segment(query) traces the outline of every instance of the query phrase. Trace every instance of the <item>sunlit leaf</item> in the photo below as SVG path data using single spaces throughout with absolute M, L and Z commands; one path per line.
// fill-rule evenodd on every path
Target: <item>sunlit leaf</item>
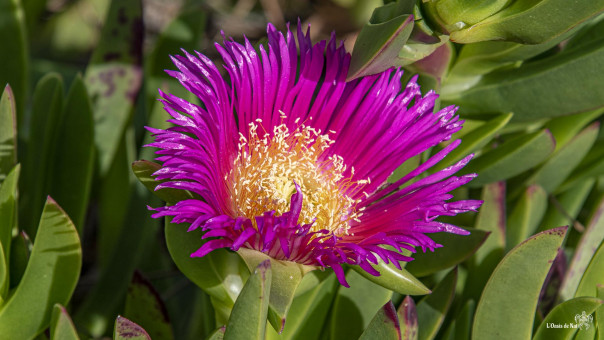
M 555 307 L 548 314 L 542 322 L 532 338 L 534 340 L 565 339 L 571 339 L 578 329 L 573 327 L 564 327 L 563 325 L 571 323 L 576 323 L 575 318 L 576 315 L 581 315 L 583 311 L 588 315 L 592 314 L 603 302 L 599 299 L 592 297 L 581 297 L 563 302 Z M 551 325 L 562 325 L 562 328 L 555 328 Z
M 388 301 L 376 314 L 358 340 L 387 339 L 401 339 L 401 331 L 396 309 L 391 301 Z
M 352 269 L 367 279 L 381 286 L 403 295 L 422 295 L 429 294 L 430 290 L 412 274 L 406 268 L 398 269 L 391 263 L 386 264 L 380 258 L 377 265 L 373 265 L 373 268 L 379 272 L 381 276 L 375 276 L 368 273 L 359 266 L 352 266 Z

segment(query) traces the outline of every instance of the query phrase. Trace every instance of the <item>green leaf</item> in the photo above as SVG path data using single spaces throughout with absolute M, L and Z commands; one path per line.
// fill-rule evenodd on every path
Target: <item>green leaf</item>
M 0 122 L 3 122 L 0 126 L 0 185 L 4 181 L 7 175 L 16 164 L 17 162 L 17 137 L 15 97 L 10 86 L 6 85 L 3 93 L 0 99 Z
M 209 340 L 221 340 L 224 338 L 225 328 L 226 327 L 221 327 L 217 329 L 206 339 Z
M 66 309 L 60 304 L 55 304 L 53 309 L 50 326 L 50 340 L 80 340 L 76 329 Z
M 147 332 L 140 326 L 124 317 L 118 315 L 116 319 L 115 324 L 113 338 L 115 340 L 151 340 L 151 338 Z
M 418 335 L 419 340 L 433 339 L 436 335 L 440 328 L 448 311 L 454 297 L 457 280 L 457 266 L 445 276 L 433 290 L 431 294 L 419 301 L 417 305 Z
M 414 24 L 414 18 L 409 9 L 401 9 L 399 3 L 392 3 L 375 9 L 371 18 L 367 24 L 361 29 L 354 46 L 348 77 L 349 80 L 367 75 L 378 73 L 394 66 L 400 66 L 398 59 L 399 52 L 403 49 L 412 31 Z
M 375 314 L 392 296 L 392 292 L 363 278 L 360 274 L 352 270 L 348 270 L 346 274 L 346 279 L 351 288 L 340 286 L 331 309 L 329 322 L 326 337 L 333 340 L 338 339 L 355 339 L 359 337 L 367 326 Z
M 23 174 L 20 179 L 20 185 L 21 199 L 19 219 L 20 226 L 30 235 L 36 235 L 37 220 L 41 214 L 45 198 L 49 191 L 53 176 L 52 172 L 53 168 L 52 164 L 54 159 L 54 148 L 57 138 L 58 128 L 63 108 L 63 83 L 58 74 L 50 73 L 43 77 L 38 83 L 34 92 L 31 119 L 30 135 L 27 145 L 27 156 L 23 163 Z
M 555 227 L 565 225 L 573 225 L 576 221 L 576 219 L 595 182 L 592 178 L 587 180 L 579 181 L 576 185 L 563 192 L 554 198 L 553 204 L 550 204 L 544 218 L 538 231 L 546 230 Z
M 588 180 L 601 175 L 604 174 L 604 148 L 600 148 L 600 143 L 596 142 L 592 148 L 573 172 L 569 175 L 567 179 L 558 189 L 559 192 L 570 189 L 577 185 L 582 181 Z
M 472 339 L 526 339 L 531 337 L 535 312 L 540 293 L 545 279 L 554 260 L 564 240 L 568 228 L 562 227 L 540 233 L 530 238 L 511 250 L 497 266 L 486 285 L 476 310 L 472 334 Z
M 19 123 L 23 122 L 25 100 L 27 92 L 28 72 L 28 44 L 24 20 L 25 16 L 21 6 L 21 1 L 17 0 L 0 0 L 0 41 L 3 42 L 0 51 L 0 85 L 10 84 L 14 92 L 14 100 L 16 105 Z
M 49 197 L 44 208 L 33 250 L 25 273 L 19 285 L 13 294 L 0 311 L 0 334 L 15 339 L 31 339 L 48 327 L 50 321 L 52 308 L 55 303 L 66 304 L 70 299 L 79 277 L 82 260 L 82 255 L 79 238 L 75 227 L 61 208 Z
M 203 232 L 200 228 L 187 233 L 187 226 L 170 223 L 166 220 L 165 233 L 167 246 L 171 256 L 179 270 L 193 282 L 213 298 L 212 301 L 217 313 L 217 323 L 225 324 L 231 309 L 249 275 L 249 271 L 240 256 L 225 249 L 218 249 L 200 258 L 191 258 L 190 255 L 201 247 L 205 241 L 200 240 Z
M 489 236 L 490 232 L 478 229 L 466 228 L 470 233 L 470 235 L 460 235 L 448 233 L 437 233 L 430 236 L 437 244 L 442 244 L 444 247 L 436 249 L 434 252 L 418 252 L 413 255 L 414 260 L 408 263 L 405 267 L 411 274 L 420 277 L 426 276 L 442 270 L 450 268 L 462 262 L 476 252 Z
M 596 285 L 604 283 L 604 242 L 602 242 L 597 250 L 593 256 L 587 268 L 583 274 L 580 282 L 575 293 L 575 297 L 584 296 L 596 296 Z
M 282 261 L 274 259 L 263 253 L 258 251 L 241 247 L 237 252 L 245 262 L 248 268 L 252 271 L 262 263 L 268 260 L 271 264 L 272 280 L 269 299 L 269 304 L 268 319 L 275 330 L 281 333 L 285 324 L 288 311 L 292 302 L 297 288 L 305 274 L 312 270 L 316 269 L 316 267 L 289 261 Z
M 397 311 L 397 315 L 400 323 L 401 332 L 401 336 L 402 340 L 417 340 L 418 336 L 418 324 L 416 307 L 414 301 L 410 296 L 406 296 Z
M 475 302 L 472 300 L 468 300 L 464 305 L 461 311 L 455 321 L 455 339 L 470 339 L 471 330 L 474 316 L 475 308 Z
M 271 339 L 271 334 L 273 339 L 314 339 L 319 337 L 321 330 L 327 319 L 330 307 L 335 296 L 335 293 L 339 285 L 335 275 L 329 275 L 326 279 L 312 289 L 302 294 L 295 297 L 292 303 L 284 329 L 280 336 L 271 328 L 267 330 L 267 338 Z M 307 278 L 318 271 L 314 271 L 304 276 Z
M 599 334 L 598 340 L 603 340 L 604 338 L 604 330 L 602 325 L 604 325 L 604 309 L 603 305 L 599 305 L 601 306 L 596 310 L 595 321 L 595 322 L 597 326 L 598 324 Z M 598 284 L 597 287 L 597 296 L 600 300 L 604 301 L 604 284 Z
M 469 183 L 469 187 L 478 187 L 488 183 L 494 182 L 507 179 L 519 174 L 537 165 L 547 158 L 555 148 L 555 142 L 548 130 L 543 130 L 517 137 L 505 142 L 496 148 L 484 153 L 484 154 L 470 162 L 462 171 L 465 173 L 477 173 L 480 175 Z
M 552 119 L 545 124 L 545 126 L 553 135 L 556 141 L 556 151 L 558 151 L 561 147 L 565 145 L 579 133 L 583 127 L 597 118 L 604 114 L 604 108 L 566 116 L 559 117 Z
M 514 1 L 511 5 L 491 16 L 473 25 L 466 25 L 460 30 L 451 33 L 451 40 L 460 43 L 465 44 L 489 40 L 500 40 L 513 41 L 525 44 L 540 44 L 556 37 L 603 11 L 604 11 L 604 0 L 578 0 L 573 2 L 572 11 L 568 11 L 568 2 L 564 0 L 550 0 L 534 1 L 526 0 L 524 1 Z
M 445 29 L 449 31 L 455 31 L 468 25 L 473 25 L 495 14 L 509 4 L 511 0 L 466 1 L 468 0 L 439 0 L 441 1 L 424 2 L 424 7 L 426 12 L 430 18 L 440 24 Z
M 271 288 L 272 279 L 271 260 L 265 260 L 253 271 L 236 301 L 225 329 L 224 339 L 264 339 L 269 302 L 269 296 Z
M 0 290 L 1 288 L 0 295 L 0 307 L 3 305 L 6 294 L 8 290 L 8 286 L 10 281 L 9 278 L 9 270 L 7 261 L 4 259 L 8 257 L 5 252 L 1 243 L 0 244 Z
M 604 106 L 604 89 L 601 85 L 601 80 L 593 70 L 598 69 L 604 59 L 604 38 L 584 47 L 566 50 L 553 56 L 525 63 L 516 68 L 497 70 L 486 75 L 470 88 L 462 91 L 448 91 L 453 93 L 443 93 L 442 99 L 444 104 L 460 105 L 462 113 L 473 114 L 488 112 L 514 112 L 513 121 L 522 122 L 573 114 L 597 109 Z
M 20 165 L 16 165 L 8 174 L 2 184 L 0 184 L 0 244 L 4 250 L 5 257 L 0 259 L 4 261 L 8 261 L 11 247 L 11 241 L 13 230 L 16 226 L 17 206 L 17 200 L 18 194 L 17 189 L 20 172 Z M 0 297 L 4 296 L 6 290 L 2 289 L 2 285 L 0 283 Z
M 467 155 L 480 149 L 486 145 L 495 135 L 498 132 L 509 122 L 512 117 L 512 114 L 501 114 L 468 133 L 462 137 L 462 142 L 458 147 L 453 150 L 441 161 L 434 167 L 430 170 L 433 172 L 439 171 L 461 159 Z
M 551 155 L 549 159 L 532 174 L 525 182 L 530 185 L 536 184 L 542 187 L 546 192 L 551 193 L 564 181 L 576 166 L 580 163 L 596 140 L 599 130 L 599 123 L 595 122 L 575 136 L 566 144 Z
M 401 339 L 401 331 L 398 318 L 397 313 L 392 301 L 388 301 L 376 314 L 358 340 L 385 339 L 383 340 L 392 339 Z
M 9 265 L 10 273 L 9 271 L 10 283 L 9 288 L 12 289 L 16 287 L 20 282 L 26 270 L 31 254 L 32 244 L 27 234 L 23 231 L 22 231 L 14 237 L 11 243 L 10 252 L 10 261 Z
M 94 157 L 95 153 L 94 142 L 94 132 L 92 114 L 92 109 L 85 86 L 79 74 L 74 80 L 67 96 L 62 121 L 58 127 L 53 176 L 51 183 L 50 193 L 72 219 L 81 236 L 83 232 L 84 222 L 86 216 L 94 168 Z
M 533 185 L 528 187 L 513 208 L 509 218 L 506 239 L 506 247 L 508 251 L 529 237 L 535 231 L 545 214 L 547 207 L 547 193 L 543 188 L 538 185 Z
M 575 296 L 583 276 L 596 252 L 604 240 L 604 198 L 598 204 L 590 219 L 584 232 L 576 248 L 567 270 L 559 291 L 559 298 L 563 301 L 568 300 Z
M 408 272 L 406 268 L 398 269 L 391 263 L 385 264 L 382 259 L 378 259 L 378 264 L 372 267 L 379 272 L 381 276 L 374 276 L 364 270 L 359 266 L 352 266 L 353 269 L 367 279 L 383 287 L 394 291 L 403 295 L 421 295 L 430 294 L 431 292 L 427 287 L 412 274 Z
M 85 74 L 85 82 L 92 100 L 94 109 L 95 144 L 98 151 L 100 174 L 104 176 L 110 168 L 128 123 L 131 118 L 136 97 L 141 86 L 142 76 L 141 66 L 143 33 L 142 12 L 141 0 L 135 1 L 112 1 L 97 47 L 94 52 Z
M 165 181 L 156 181 L 152 174 L 161 169 L 161 165 L 147 160 L 140 160 L 132 163 L 132 170 L 138 179 L 148 190 L 161 199 L 169 204 L 174 204 L 180 201 L 193 198 L 193 196 L 189 191 L 165 188 L 156 191 L 155 187 Z
M 592 314 L 598 307 L 602 305 L 603 301 L 599 299 L 591 297 L 581 297 L 563 302 L 552 309 L 542 322 L 532 338 L 534 340 L 565 339 L 572 339 L 578 329 L 571 327 L 564 327 L 565 324 L 576 323 L 575 316 L 584 312 L 588 315 Z M 562 325 L 562 328 L 554 328 L 553 325 Z
M 447 42 L 448 43 L 439 43 L 437 48 L 435 46 L 422 44 L 425 46 L 429 46 L 434 50 L 425 57 L 417 59 L 417 56 L 413 55 L 410 56 L 401 55 L 410 61 L 416 61 L 405 67 L 413 73 L 419 73 L 423 75 L 429 75 L 437 80 L 439 89 L 442 81 L 446 75 L 451 63 L 454 58 L 455 50 L 452 44 Z M 399 53 L 399 58 L 403 51 L 408 52 L 407 46 L 408 48 L 412 44 L 407 44 L 403 50 Z M 415 44 L 420 46 L 420 43 Z
M 174 339 L 173 333 L 166 308 L 161 298 L 150 282 L 146 279 L 137 271 L 135 271 L 126 298 L 124 310 L 124 316 L 130 320 L 137 323 L 145 329 L 151 338 L 162 339 Z

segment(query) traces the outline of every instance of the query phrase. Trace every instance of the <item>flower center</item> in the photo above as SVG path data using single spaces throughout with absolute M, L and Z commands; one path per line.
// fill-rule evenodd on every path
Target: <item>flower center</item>
M 275 126 L 271 134 L 265 131 L 261 137 L 258 133 L 258 127 L 262 127 L 260 119 L 250 124 L 248 140 L 240 133 L 239 151 L 232 170 L 224 179 L 231 183 L 230 192 L 234 213 L 249 218 L 255 223 L 254 216 L 261 216 L 264 212 L 273 210 L 280 215 L 290 210 L 290 199 L 296 191 L 296 183 L 300 188 L 303 195 L 301 214 L 298 220 L 299 224 L 312 224 L 312 231 L 325 229 L 337 235 L 347 234 L 350 221 L 359 221 L 362 212 L 354 207 L 361 200 L 350 198 L 355 196 L 370 179 L 353 181 L 354 168 L 350 170 L 351 175 L 346 178 L 344 174 L 347 168 L 342 157 L 335 155 L 323 155 L 334 141 L 330 139 L 328 134 L 323 134 L 309 126 L 299 125 L 294 131 L 290 131 L 285 124 Z

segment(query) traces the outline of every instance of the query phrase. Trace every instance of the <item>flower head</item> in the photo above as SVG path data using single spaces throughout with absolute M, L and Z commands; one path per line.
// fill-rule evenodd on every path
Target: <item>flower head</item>
M 481 202 L 472 200 L 448 202 L 452 197 L 450 191 L 470 181 L 475 175 L 453 176 L 471 159 L 470 155 L 447 169 L 421 176 L 460 143 L 453 142 L 394 183 L 387 183 L 388 177 L 405 161 L 448 139 L 463 126 L 454 107 L 447 107 L 434 114 L 433 109 L 437 95 L 431 91 L 422 96 L 415 76 L 403 90 L 401 86 L 402 70 L 393 70 L 346 82 L 350 58 L 341 45 L 336 46 L 335 38 L 312 45 L 308 33 L 297 30 L 297 45 L 289 28 L 285 35 L 268 25 L 268 47 L 260 46 L 258 53 L 246 39 L 244 45 L 228 40 L 216 45 L 228 75 L 225 79 L 210 59 L 200 53 L 171 57 L 179 71 L 166 71 L 200 99 L 201 106 L 160 91 L 165 110 L 172 116 L 173 127 L 163 130 L 148 128 L 154 133 L 158 156 L 164 167 L 155 173 L 156 179 L 165 181 L 157 187 L 188 190 L 198 195 L 199 199 L 187 199 L 170 206 L 157 208 L 153 217 L 173 216 L 173 223 L 190 223 L 189 231 L 202 227 L 206 241 L 191 257 L 201 257 L 218 248 L 237 250 L 242 247 L 260 251 L 276 259 L 323 267 L 331 267 L 342 284 L 346 285 L 342 264 L 358 265 L 373 275 L 380 275 L 372 266 L 380 258 L 395 265 L 413 259 L 400 253 L 405 249 L 414 252 L 416 248 L 433 250 L 441 246 L 425 235 L 433 232 L 468 233 L 461 228 L 434 220 L 441 215 L 450 216 L 477 209 Z

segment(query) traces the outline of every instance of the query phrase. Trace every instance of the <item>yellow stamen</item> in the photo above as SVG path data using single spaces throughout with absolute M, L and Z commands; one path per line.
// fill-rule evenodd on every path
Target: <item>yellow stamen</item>
M 295 182 L 299 185 L 303 195 L 302 208 L 298 223 L 303 224 L 314 223 L 312 229 L 316 231 L 326 229 L 338 235 L 348 234 L 349 222 L 359 220 L 362 212 L 354 207 L 361 200 L 350 198 L 356 195 L 369 180 L 352 180 L 353 168 L 349 177 L 344 175 L 347 169 L 343 158 L 336 155 L 328 157 L 322 160 L 321 156 L 334 142 L 328 135 L 303 124 L 298 126 L 296 130 L 290 132 L 285 124 L 274 126 L 272 134 L 266 133 L 260 138 L 257 131 L 262 123 L 259 119 L 256 123 L 250 123 L 249 140 L 240 134 L 238 155 L 230 172 L 227 176 L 235 214 L 253 219 L 267 211 L 273 210 L 280 215 L 290 210 L 290 198 L 295 192 Z

